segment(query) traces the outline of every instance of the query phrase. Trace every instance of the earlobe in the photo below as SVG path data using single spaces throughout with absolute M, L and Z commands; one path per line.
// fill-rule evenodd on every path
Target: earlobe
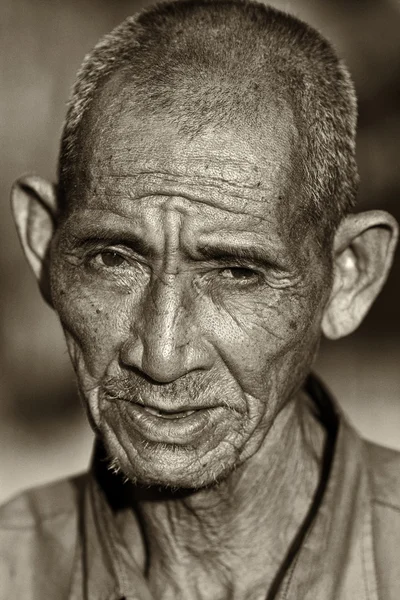
M 337 231 L 334 242 L 333 257 L 334 264 L 333 279 L 331 294 L 325 309 L 322 322 L 322 330 L 325 336 L 330 339 L 338 339 L 351 333 L 359 326 L 381 290 L 387 278 L 393 259 L 398 237 L 398 225 L 394 218 L 384 211 L 370 211 L 348 216 L 342 222 Z
M 55 227 L 55 217 L 57 210 L 57 199 L 55 186 L 49 182 L 35 175 L 22 177 L 14 183 L 11 193 L 11 206 L 20 241 L 26 257 L 34 274 L 38 281 L 42 293 L 46 301 L 51 304 L 47 268 L 47 260 L 48 252 Z

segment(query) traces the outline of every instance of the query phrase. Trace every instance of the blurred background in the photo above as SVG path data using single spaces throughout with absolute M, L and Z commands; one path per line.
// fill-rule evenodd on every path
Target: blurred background
M 42 300 L 20 250 L 9 209 L 9 190 L 14 178 L 32 171 L 54 180 L 59 137 L 69 91 L 82 59 L 100 37 L 129 15 L 150 2 L 129 0 L 0 0 L 0 91 L 0 237 L 2 248 L 0 256 L 0 502 L 23 488 L 85 469 L 90 457 L 92 438 L 76 394 L 74 382 L 58 320 Z M 359 209 L 378 208 L 387 209 L 400 219 L 400 29 L 400 0 L 271 0 L 270 4 L 293 13 L 316 27 L 332 41 L 349 66 L 355 80 L 359 101 L 358 158 L 361 176 Z M 320 373 L 358 429 L 365 437 L 400 450 L 400 320 L 397 315 L 400 299 L 400 261 L 397 257 L 390 280 L 362 327 L 353 335 L 341 341 L 323 344 L 316 370 Z

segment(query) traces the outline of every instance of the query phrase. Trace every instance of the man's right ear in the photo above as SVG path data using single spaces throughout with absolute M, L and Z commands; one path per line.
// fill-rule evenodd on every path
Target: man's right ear
M 48 265 L 48 253 L 55 228 L 55 219 L 57 212 L 57 197 L 55 185 L 36 175 L 28 175 L 20 178 L 13 185 L 11 193 L 11 206 L 19 237 L 23 250 L 30 266 L 37 280 L 44 299 L 51 305 Z

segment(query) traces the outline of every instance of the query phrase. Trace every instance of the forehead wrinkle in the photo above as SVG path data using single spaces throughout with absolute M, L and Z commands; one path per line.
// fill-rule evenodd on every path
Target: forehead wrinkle
M 185 156 L 184 161 L 177 158 L 172 162 L 166 159 L 163 169 L 159 169 L 160 157 L 144 161 L 136 158 L 135 148 L 129 147 L 124 147 L 113 151 L 113 155 L 109 160 L 110 174 L 117 177 L 149 175 L 162 178 L 183 178 L 204 181 L 209 185 L 215 183 L 241 189 L 263 189 L 268 186 L 265 178 L 270 179 L 277 171 L 291 175 L 291 169 L 285 165 L 274 160 L 264 157 L 262 167 L 257 166 L 254 162 L 233 159 L 229 156 L 224 159 L 218 159 L 217 157 L 193 156 L 193 150 L 190 156 Z
M 110 179 L 132 182 L 131 185 L 142 186 L 147 186 L 152 184 L 159 185 L 165 183 L 181 183 L 190 186 L 196 186 L 220 189 L 229 193 L 234 196 L 244 197 L 248 197 L 257 201 L 263 201 L 262 194 L 271 190 L 275 186 L 280 184 L 280 180 L 287 179 L 285 188 L 289 186 L 292 173 L 290 169 L 282 165 L 270 161 L 271 166 L 268 172 L 268 180 L 262 180 L 260 173 L 256 178 L 257 182 L 247 183 L 238 183 L 222 177 L 214 176 L 209 173 L 206 175 L 199 175 L 195 174 L 191 175 L 165 170 L 138 170 L 136 164 L 127 161 L 129 168 L 125 172 L 120 169 L 107 169 L 107 173 L 102 172 L 98 177 L 94 176 L 94 180 L 97 184 L 96 178 L 100 181 Z
M 264 216 L 251 214 L 244 211 L 247 205 L 247 201 L 243 201 L 242 210 L 238 209 L 236 210 L 229 206 L 217 206 L 211 199 L 195 197 L 187 193 L 178 194 L 174 191 L 168 192 L 164 190 L 162 194 L 147 194 L 131 196 L 127 195 L 127 193 L 114 194 L 111 196 L 133 201 L 147 200 L 150 202 L 157 196 L 161 196 L 185 200 L 209 206 L 212 208 L 241 216 L 253 216 L 259 221 L 263 221 L 270 222 L 271 220 Z M 98 206 L 92 208 L 97 210 Z M 176 211 L 180 209 L 175 206 Z M 99 203 L 101 207 L 103 203 Z
M 154 178 L 152 174 L 125 177 L 103 176 L 98 181 L 91 183 L 87 200 L 90 202 L 92 196 L 95 196 L 97 206 L 102 206 L 107 203 L 107 199 L 116 198 L 128 201 L 146 200 L 150 202 L 159 197 L 173 197 L 192 202 L 207 205 L 213 208 L 240 215 L 253 216 L 260 220 L 268 220 L 267 216 L 272 207 L 272 201 L 275 206 L 276 201 L 285 191 L 276 193 L 273 186 L 269 189 L 245 190 L 239 191 L 237 187 L 233 189 L 229 186 L 222 184 L 200 182 L 192 178 L 166 178 L 161 176 Z
M 133 188 L 138 191 L 138 198 L 140 192 L 154 190 L 154 195 L 164 195 L 164 188 L 168 188 L 174 184 L 178 190 L 180 186 L 184 187 L 201 189 L 228 192 L 231 197 L 242 199 L 248 199 L 257 202 L 262 202 L 266 199 L 263 194 L 269 190 L 266 188 L 254 190 L 256 193 L 250 193 L 245 188 L 241 190 L 241 186 L 237 186 L 232 190 L 230 184 L 216 183 L 207 181 L 203 181 L 199 178 L 193 177 L 180 177 L 163 175 L 163 174 L 152 173 L 147 175 L 118 176 L 112 175 L 109 177 L 111 181 L 115 179 L 122 179 L 122 185 L 117 184 L 119 190 L 125 191 L 124 181 L 132 192 Z M 107 184 L 96 184 L 97 189 L 107 190 Z M 115 189 L 114 182 L 111 186 Z

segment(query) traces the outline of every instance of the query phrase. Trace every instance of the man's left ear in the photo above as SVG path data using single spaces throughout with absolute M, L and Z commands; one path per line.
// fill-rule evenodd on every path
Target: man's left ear
M 398 224 L 392 216 L 384 211 L 379 210 L 350 215 L 344 219 L 337 230 L 334 241 L 334 271 L 331 295 L 325 309 L 322 322 L 322 330 L 325 336 L 330 339 L 336 339 L 346 336 L 355 330 L 360 324 L 380 292 L 387 278 L 393 259 L 398 237 Z
M 36 175 L 29 175 L 20 178 L 14 183 L 11 193 L 11 206 L 20 241 L 28 262 L 37 280 L 44 299 L 51 305 L 50 290 L 48 272 L 48 253 L 55 228 L 55 217 L 57 213 L 57 200 L 56 187 L 51 183 Z

